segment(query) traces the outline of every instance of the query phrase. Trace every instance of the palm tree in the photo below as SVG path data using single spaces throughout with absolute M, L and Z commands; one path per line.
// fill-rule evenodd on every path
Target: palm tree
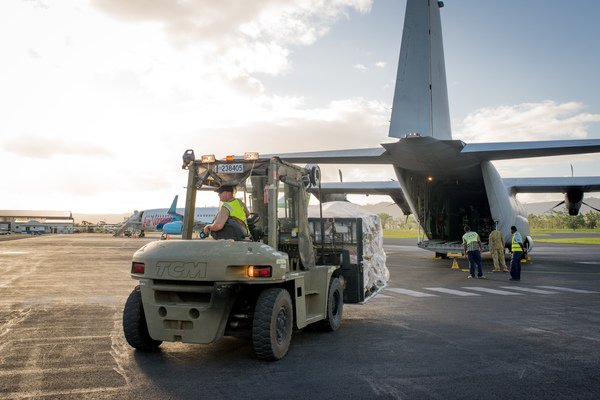
M 377 215 L 381 218 L 380 219 L 382 224 L 382 228 L 385 229 L 386 229 L 388 222 L 392 221 L 393 219 L 394 218 L 390 215 L 386 213 L 381 213 Z

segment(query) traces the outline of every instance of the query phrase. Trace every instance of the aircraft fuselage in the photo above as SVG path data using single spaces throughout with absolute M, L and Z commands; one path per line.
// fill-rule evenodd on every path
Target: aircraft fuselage
M 455 140 L 439 140 L 429 137 L 402 138 L 399 142 L 383 145 L 393 160 L 395 172 L 410 210 L 429 240 L 421 242 L 421 247 L 441 253 L 462 249 L 462 237 L 465 225 L 478 232 L 487 250 L 487 239 L 493 226 L 498 222 L 498 228 L 503 234 L 507 243 L 510 243 L 510 227 L 514 224 L 524 237 L 529 235 L 529 226 L 524 208 L 517 200 L 514 194 L 510 194 L 492 163 L 488 161 L 481 161 L 471 156 L 460 153 L 465 143 Z

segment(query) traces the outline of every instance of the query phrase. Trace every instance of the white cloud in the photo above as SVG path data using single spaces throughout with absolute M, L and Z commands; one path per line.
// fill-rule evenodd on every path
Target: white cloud
M 595 122 L 600 122 L 600 114 L 593 114 L 582 112 L 584 107 L 581 103 L 573 102 L 558 104 L 553 101 L 545 101 L 541 103 L 528 103 L 512 106 L 502 106 L 494 109 L 490 108 L 479 109 L 468 115 L 459 126 L 459 130 L 453 135 L 467 142 L 498 142 L 548 140 L 565 138 L 586 138 L 589 125 Z
M 251 48 L 253 42 L 269 43 L 276 46 L 285 46 L 291 44 L 308 45 L 327 32 L 330 25 L 342 16 L 347 15 L 347 9 L 351 8 L 363 13 L 369 12 L 373 0 L 339 0 L 335 1 L 317 0 L 261 0 L 249 1 L 227 0 L 217 1 L 207 0 L 187 1 L 155 0 L 151 2 L 146 1 L 94 0 L 93 4 L 100 10 L 112 16 L 126 21 L 141 22 L 154 22 L 161 25 L 170 42 L 177 48 L 193 47 L 208 43 L 217 52 L 225 52 L 229 49 L 246 47 Z
M 316 143 L 332 146 L 350 132 L 348 143 L 358 143 L 378 133 L 378 126 L 386 120 L 387 106 L 359 99 L 335 101 L 316 109 L 308 109 L 301 97 L 282 97 L 271 94 L 257 74 L 280 75 L 291 68 L 289 56 L 294 46 L 310 45 L 323 36 L 338 19 L 347 17 L 350 10 L 367 13 L 373 0 L 295 0 L 219 1 L 65 0 L 60 2 L 1 2 L 0 7 L 0 45 L 3 49 L 3 61 L 0 65 L 0 105 L 5 112 L 0 120 L 0 168 L 8 172 L 13 164 L 20 167 L 4 179 L 0 194 L 7 208 L 39 208 L 119 211 L 148 208 L 170 202 L 174 194 L 181 194 L 180 156 L 186 148 L 228 154 L 256 147 L 273 151 L 294 151 L 292 140 L 281 140 L 287 134 L 301 139 L 300 146 L 310 150 Z
M 186 148 L 193 148 L 197 154 L 214 153 L 220 156 L 254 150 L 264 153 L 370 147 L 387 140 L 389 104 L 367 99 L 330 96 L 326 103 L 310 107 L 303 95 L 276 96 L 261 78 L 265 73 L 283 80 L 293 66 L 290 56 L 297 46 L 309 46 L 328 32 L 336 21 L 354 12 L 368 13 L 373 0 L 188 0 L 63 0 L 59 2 L 0 2 L 0 46 L 3 50 L 3 61 L 0 65 L 0 106 L 4 113 L 0 121 L 0 169 L 12 172 L 4 175 L 0 194 L 5 208 L 94 210 L 116 212 L 170 205 L 174 194 L 181 194 L 186 174 L 180 170 L 180 156 Z M 580 103 L 545 103 L 476 111 L 465 120 L 456 136 L 468 141 L 535 140 L 558 137 L 585 137 L 586 126 L 598 120 L 598 115 L 584 113 Z M 390 171 L 342 166 L 345 181 L 393 178 Z M 329 180 L 337 180 L 337 165 L 324 172 Z M 204 202 L 214 205 L 216 198 L 209 193 Z M 384 61 L 374 65 L 384 69 Z
M 582 111 L 586 108 L 582 104 L 576 102 L 558 103 L 551 101 L 546 101 L 539 103 L 526 103 L 513 106 L 502 106 L 494 109 L 486 108 L 477 110 L 467 116 L 453 136 L 468 143 L 487 142 L 532 141 L 574 139 L 582 139 L 588 137 L 588 130 L 593 123 L 600 122 L 600 114 L 593 114 Z M 596 154 L 582 154 L 573 156 L 563 156 L 532 158 L 527 159 L 494 161 L 494 164 L 502 177 L 550 177 L 555 176 L 562 177 L 571 175 L 570 165 L 574 166 L 575 176 L 586 176 L 597 175 L 596 167 L 591 162 L 598 159 Z M 529 201 L 537 197 L 528 195 L 525 199 Z
M 53 139 L 31 134 L 25 134 L 15 138 L 10 138 L 5 141 L 3 147 L 7 151 L 27 159 L 48 159 L 60 156 L 76 155 L 97 158 L 113 158 L 113 154 L 102 145 L 89 142 L 74 140 L 66 141 L 62 139 Z
M 376 63 L 375 62 L 375 66 L 381 68 L 385 68 L 387 64 L 386 62 L 381 61 Z
M 257 151 L 265 153 L 302 151 L 365 147 L 375 147 L 384 140 L 389 124 L 389 105 L 379 102 L 370 102 L 359 98 L 332 102 L 325 107 L 314 109 L 304 107 L 299 99 L 287 98 L 276 98 L 272 100 L 265 97 L 263 104 L 256 104 L 247 112 L 255 118 L 244 118 L 245 123 L 239 123 L 234 117 L 230 122 L 220 121 L 201 130 L 202 136 L 197 132 L 189 132 L 187 142 L 196 148 L 203 148 L 207 139 L 222 143 L 219 147 L 223 148 L 223 137 L 227 137 L 230 150 L 225 154 L 217 154 L 218 158 L 234 152 L 239 155 L 245 151 Z
M 357 64 L 353 67 L 355 68 L 362 72 L 364 72 L 368 70 L 369 69 L 365 66 L 361 64 Z

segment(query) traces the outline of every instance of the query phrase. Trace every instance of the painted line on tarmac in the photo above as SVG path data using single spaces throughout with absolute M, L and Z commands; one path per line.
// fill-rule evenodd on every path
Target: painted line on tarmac
M 522 295 L 522 293 L 509 292 L 507 291 L 492 289 L 481 287 L 461 287 L 464 289 L 479 291 L 489 293 L 501 295 Z
M 580 293 L 591 294 L 598 293 L 600 292 L 584 290 L 567 288 L 562 287 L 548 286 L 536 286 L 539 287 L 547 289 L 553 289 L 557 290 L 570 292 L 575 293 Z
M 559 294 L 558 292 L 554 292 L 545 290 L 535 289 L 522 287 L 510 286 L 501 286 L 501 288 L 515 290 L 533 293 L 538 294 Z
M 432 294 L 419 292 L 411 290 L 406 289 L 394 288 L 389 288 L 385 290 L 388 290 L 397 293 L 408 295 L 414 297 L 439 297 L 439 296 Z
M 563 271 L 540 271 L 526 270 L 527 274 L 539 274 L 560 275 L 600 275 L 600 272 L 583 272 Z
M 513 290 L 511 291 L 495 289 L 483 287 L 461 287 L 464 289 L 492 294 L 508 296 L 513 295 L 522 295 L 528 293 L 533 294 L 562 294 L 560 291 L 589 294 L 600 293 L 600 292 L 551 286 L 535 286 L 539 288 L 558 290 L 556 291 L 552 291 L 525 287 L 513 286 L 499 286 L 499 288 Z M 439 287 L 425 287 L 422 289 L 431 291 L 463 297 L 476 296 L 480 296 L 480 294 L 471 292 Z M 439 297 L 438 295 L 412 290 L 400 288 L 387 288 L 385 290 L 413 297 Z M 378 296 L 385 298 L 393 297 L 380 293 Z M 513 291 L 526 292 L 526 293 L 518 293 Z
M 450 294 L 460 296 L 480 296 L 480 294 L 473 293 L 461 291 L 450 289 L 438 287 L 432 287 L 428 288 L 424 288 L 424 289 L 434 291 Z

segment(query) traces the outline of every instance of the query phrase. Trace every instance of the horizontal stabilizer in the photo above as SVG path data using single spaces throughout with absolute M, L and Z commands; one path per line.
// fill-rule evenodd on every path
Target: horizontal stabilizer
M 595 192 L 600 191 L 600 176 L 594 177 L 563 177 L 519 178 L 507 178 L 503 179 L 504 184 L 510 189 L 517 193 L 565 193 L 570 191 L 591 192 Z
M 475 157 L 481 160 L 500 160 L 539 157 L 593 153 L 600 152 L 600 139 L 587 139 L 583 140 L 565 140 L 543 141 L 511 142 L 481 143 L 466 144 L 460 154 L 467 154 Z
M 388 164 L 392 161 L 385 155 L 386 151 L 382 146 L 377 148 L 352 149 L 344 150 L 318 151 L 306 152 L 275 154 L 261 154 L 261 158 L 265 158 L 278 157 L 285 161 L 293 163 L 303 163 L 307 162 L 325 164 Z

